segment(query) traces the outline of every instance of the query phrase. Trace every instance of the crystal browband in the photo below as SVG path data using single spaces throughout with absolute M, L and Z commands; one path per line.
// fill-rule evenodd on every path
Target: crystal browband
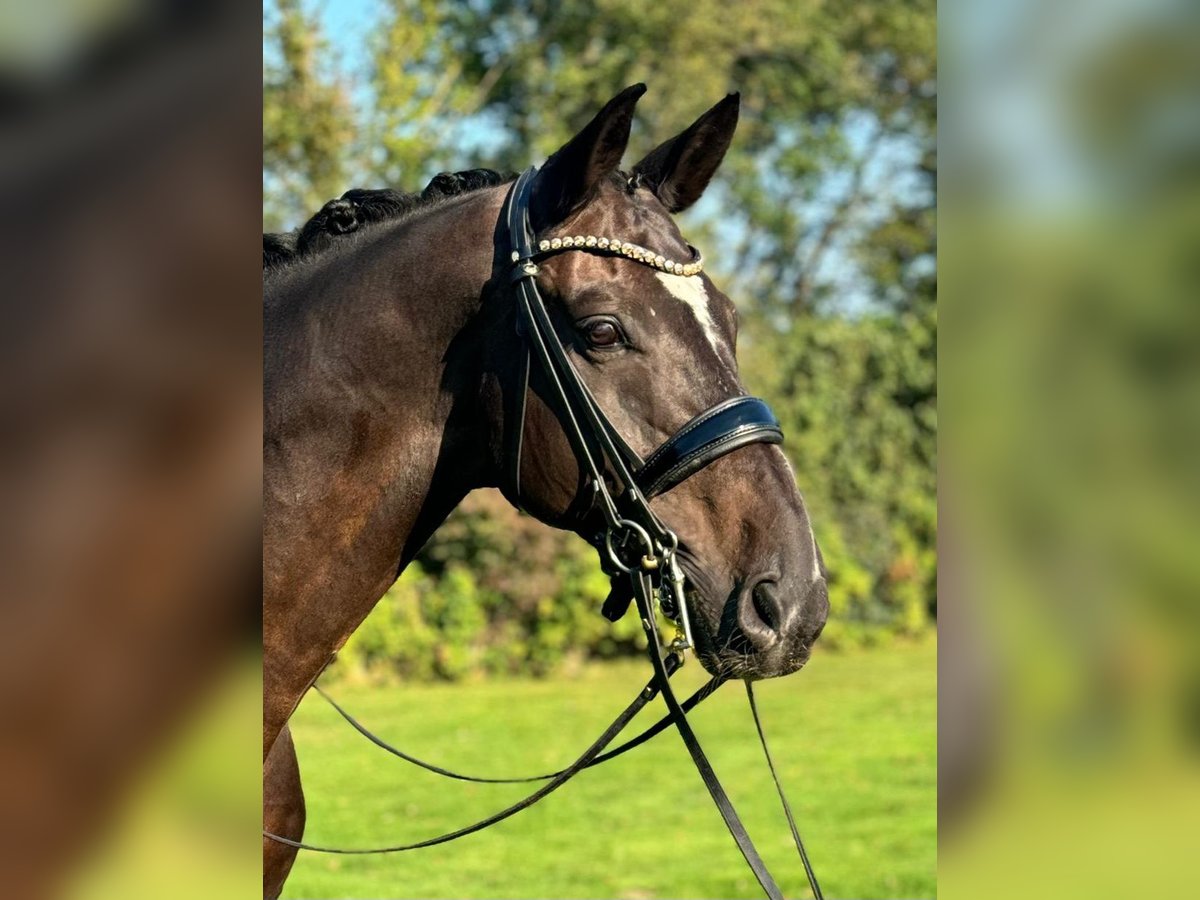
M 579 249 L 607 252 L 620 255 L 670 274 L 691 276 L 701 273 L 703 266 L 703 259 L 699 252 L 689 246 L 693 254 L 692 261 L 685 263 L 675 262 L 638 245 L 614 239 L 585 235 L 540 240 L 538 244 L 539 253 L 549 253 L 560 250 Z

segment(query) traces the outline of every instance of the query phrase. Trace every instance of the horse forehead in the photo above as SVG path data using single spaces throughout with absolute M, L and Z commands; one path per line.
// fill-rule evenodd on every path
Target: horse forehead
M 600 192 L 599 198 L 581 211 L 579 223 L 586 232 L 611 236 L 654 248 L 665 255 L 673 255 L 685 248 L 686 244 L 675 222 L 654 198 L 647 196 L 645 190 L 634 196 L 607 184 Z
M 656 272 L 655 277 L 671 296 L 683 304 L 699 325 L 703 334 L 715 351 L 719 351 L 721 344 L 721 334 L 712 315 L 710 300 L 703 279 L 699 275 L 687 276 Z

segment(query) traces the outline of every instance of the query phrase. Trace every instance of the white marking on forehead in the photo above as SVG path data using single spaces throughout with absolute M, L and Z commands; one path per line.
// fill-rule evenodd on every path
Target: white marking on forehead
M 655 277 L 663 284 L 670 294 L 681 301 L 690 308 L 714 350 L 719 348 L 720 336 L 709 309 L 708 299 L 701 276 L 685 276 L 663 273 L 655 273 Z

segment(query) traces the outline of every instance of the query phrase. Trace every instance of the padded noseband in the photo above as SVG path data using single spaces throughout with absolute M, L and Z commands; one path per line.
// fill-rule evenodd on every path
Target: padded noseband
M 651 454 L 644 464 L 635 474 L 637 484 L 647 499 L 665 493 L 714 461 L 744 446 L 754 443 L 783 443 L 783 433 L 776 418 L 766 403 L 759 398 L 744 396 L 730 399 L 696 416 Z

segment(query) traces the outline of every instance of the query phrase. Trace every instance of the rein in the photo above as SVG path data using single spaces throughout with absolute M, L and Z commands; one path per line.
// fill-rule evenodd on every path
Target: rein
M 474 783 L 503 784 L 527 783 L 550 780 L 564 773 L 566 768 L 550 773 L 532 776 L 503 778 L 473 776 L 455 772 L 419 759 L 391 745 L 373 733 L 360 723 L 319 686 L 314 684 L 316 691 L 333 707 L 336 712 L 361 734 L 377 746 L 396 757 L 425 770 L 451 779 Z M 651 739 L 673 723 L 671 716 L 667 715 L 635 737 L 628 740 L 616 748 L 595 757 L 583 768 L 590 768 L 613 759 Z M 725 682 L 724 678 L 715 676 L 682 703 L 684 712 L 690 712 Z
M 647 640 L 653 677 L 616 719 L 571 765 L 552 773 L 520 778 L 488 778 L 464 775 L 418 760 L 376 737 L 317 687 L 319 691 L 356 730 L 393 755 L 445 777 L 481 783 L 547 782 L 526 798 L 469 826 L 416 843 L 376 848 L 334 848 L 308 844 L 263 831 L 264 837 L 298 849 L 337 854 L 374 854 L 400 852 L 445 843 L 481 830 L 531 806 L 566 783 L 580 771 L 621 755 L 674 724 L 737 846 L 770 900 L 783 900 L 783 894 L 768 871 L 704 753 L 686 715 L 725 681 L 716 676 L 681 704 L 669 682 L 694 644 L 685 598 L 685 579 L 677 559 L 678 538 L 649 507 L 649 500 L 673 488 L 710 463 L 750 443 L 782 443 L 781 427 L 764 401 L 748 396 L 734 396 L 697 415 L 644 460 L 620 437 L 577 372 L 557 336 L 536 284 L 537 260 L 565 250 L 613 254 L 674 274 L 697 274 L 703 264 L 697 252 L 689 263 L 677 263 L 626 242 L 589 236 L 544 240 L 536 244 L 530 223 L 529 204 L 536 168 L 531 166 L 513 185 L 501 214 L 502 240 L 507 240 L 506 258 L 517 302 L 517 328 L 525 346 L 507 442 L 513 496 L 520 502 L 520 469 L 526 399 L 532 358 L 536 357 L 561 408 L 564 429 L 588 482 L 590 507 L 599 509 L 605 528 L 591 537 L 613 586 L 602 613 L 615 622 L 635 603 Z M 768 749 L 750 682 L 745 685 L 758 735 L 814 897 L 823 898 Z M 668 714 L 640 734 L 605 754 L 605 749 L 648 702 L 661 694 Z M 663 640 L 656 624 L 659 613 L 676 623 L 676 633 L 668 643 Z M 614 493 L 605 475 L 614 475 L 622 490 Z

